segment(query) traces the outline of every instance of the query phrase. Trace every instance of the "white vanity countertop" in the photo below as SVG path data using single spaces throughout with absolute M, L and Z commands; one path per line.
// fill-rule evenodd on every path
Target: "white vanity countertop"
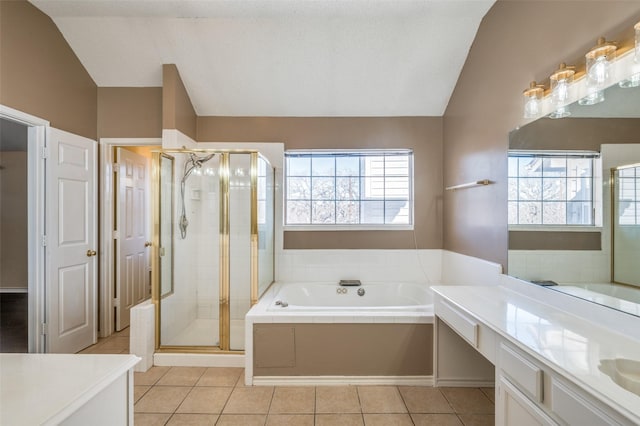
M 631 420 L 640 424 L 640 396 L 628 391 L 614 383 L 611 378 L 599 369 L 601 360 L 623 358 L 640 362 L 640 342 L 611 330 L 597 325 L 597 317 L 587 320 L 536 300 L 501 286 L 434 286 L 433 291 L 458 307 L 464 310 L 531 355 L 569 379 Z
M 134 355 L 89 355 L 53 354 L 0 354 L 0 425 L 15 425 L 58 424 L 132 367 L 140 360 Z

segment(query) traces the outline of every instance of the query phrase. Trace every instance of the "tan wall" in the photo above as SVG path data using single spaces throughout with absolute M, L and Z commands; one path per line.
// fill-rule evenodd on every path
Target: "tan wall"
M 196 123 L 197 117 L 177 68 L 175 64 L 164 64 L 163 69 L 162 113 L 162 129 L 177 129 L 194 140 L 197 140 Z
M 98 118 L 98 138 L 160 138 L 162 134 L 162 88 L 158 87 L 139 88 L 121 87 L 100 87 L 98 91 Z
M 509 231 L 509 250 L 594 250 L 598 251 L 602 249 L 601 240 L 601 232 L 566 232 L 560 231 L 556 232 L 540 231 Z
M 444 248 L 449 250 L 501 263 L 506 269 L 508 236 L 507 223 L 507 153 L 509 132 L 523 122 L 521 93 L 531 80 L 543 81 L 562 62 L 581 57 L 601 35 L 611 38 L 640 20 L 640 2 L 591 1 L 587 2 L 563 1 L 498 1 L 485 16 L 477 34 L 444 116 L 444 184 L 448 186 L 486 178 L 495 181 L 493 185 L 445 193 L 444 204 Z
M 49 120 L 54 127 L 93 139 L 97 138 L 97 87 L 69 46 L 51 19 L 28 2 L 21 1 L 0 1 L 0 104 Z
M 259 117 L 198 117 L 198 142 L 223 142 L 284 142 L 286 149 L 410 148 L 414 150 L 415 236 L 419 248 L 442 248 L 442 119 L 438 117 L 341 117 L 295 118 Z M 413 231 L 379 231 L 303 232 L 285 232 L 283 246 L 287 249 L 410 249 L 415 247 Z
M 294 376 L 299 375 L 318 376 L 325 375 L 372 376 L 433 375 L 433 324 L 254 324 L 254 376 Z
M 8 152 L 0 152 L 0 163 L 2 167 L 0 174 L 0 287 L 9 288 L 27 288 L 28 280 L 28 259 L 27 186 L 27 151 L 16 151 Z
M 543 118 L 531 123 L 510 134 L 509 139 L 509 149 L 546 150 L 556 150 L 560 149 L 573 150 L 585 150 L 600 151 L 601 144 L 640 143 L 640 119 L 634 118 L 566 118 L 562 120 Z

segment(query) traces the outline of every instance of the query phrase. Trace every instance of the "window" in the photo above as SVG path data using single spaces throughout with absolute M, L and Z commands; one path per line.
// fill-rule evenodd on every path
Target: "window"
M 413 224 L 412 150 L 326 151 L 288 151 L 285 155 L 286 164 L 285 215 L 285 225 L 295 227 L 311 226 L 318 229 L 354 228 L 401 227 L 405 229 Z
M 600 187 L 596 183 L 595 164 L 599 153 L 587 152 L 526 152 L 510 151 L 508 161 L 508 220 L 510 225 L 579 225 L 594 226 L 596 222 L 594 211 L 594 188 Z

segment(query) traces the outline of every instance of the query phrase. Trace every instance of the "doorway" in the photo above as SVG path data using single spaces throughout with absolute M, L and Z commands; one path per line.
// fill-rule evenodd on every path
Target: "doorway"
M 27 171 L 28 157 L 28 126 L 0 117 L 0 352 L 28 352 L 29 341 L 28 330 L 29 317 L 28 312 L 28 285 L 29 279 L 28 256 L 28 175 Z
M 151 156 L 152 151 L 161 149 L 161 139 L 149 138 L 102 138 L 100 142 L 101 165 L 100 200 L 101 241 L 100 332 L 100 337 L 106 337 L 129 326 L 130 308 L 150 297 L 151 267 L 150 259 L 151 243 L 150 184 Z
M 61 353 L 74 353 L 94 343 L 97 338 L 96 272 L 97 268 L 97 201 L 96 197 L 97 157 L 95 141 L 50 127 L 48 121 L 0 104 L 0 117 L 5 135 L 15 128 L 22 134 L 21 147 L 26 150 L 18 168 L 23 174 L 4 181 L 9 188 L 0 201 L 9 208 L 9 214 L 18 214 L 20 222 L 8 216 L 2 222 L 13 227 L 1 231 L 4 236 L 9 236 L 9 246 L 2 249 L 3 256 L 12 256 L 11 265 L 1 268 L 7 273 L 2 292 L 26 294 L 26 302 L 13 300 L 3 303 L 5 310 L 9 306 L 16 309 L 24 322 L 24 303 L 27 305 L 27 351 L 34 353 L 54 352 Z M 14 200 L 26 207 L 26 213 L 7 201 L 17 194 L 21 196 Z M 2 153 L 2 161 L 7 160 L 16 149 L 14 145 Z M 19 350 L 24 352 L 23 336 Z

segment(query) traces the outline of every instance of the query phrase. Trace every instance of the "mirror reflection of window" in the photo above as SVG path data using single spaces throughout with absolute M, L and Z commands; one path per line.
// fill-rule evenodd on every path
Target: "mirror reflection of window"
M 598 157 L 598 153 L 517 152 L 511 151 L 508 160 L 508 207 L 508 215 L 509 225 L 574 225 L 595 226 L 594 203 L 594 189 L 599 187 L 595 172 L 595 161 Z

